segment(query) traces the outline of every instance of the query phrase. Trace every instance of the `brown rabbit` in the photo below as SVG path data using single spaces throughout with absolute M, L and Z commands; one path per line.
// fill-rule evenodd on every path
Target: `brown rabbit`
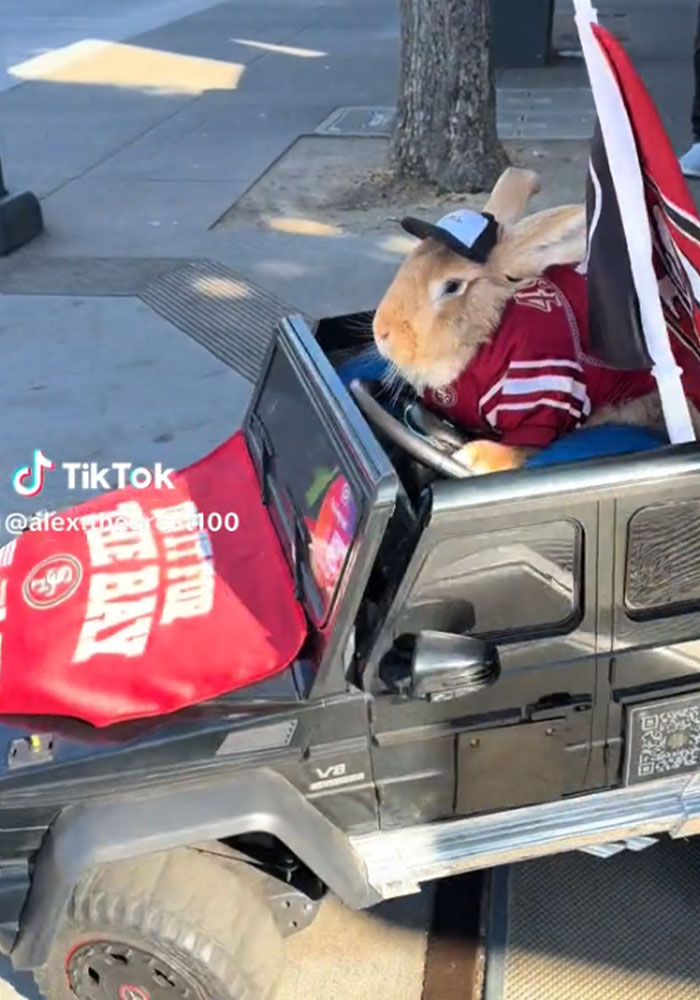
M 586 220 L 583 206 L 567 206 L 543 211 L 518 221 L 539 184 L 535 173 L 509 167 L 497 182 L 483 213 L 468 210 L 451 213 L 434 226 L 416 219 L 403 219 L 403 229 L 422 240 L 404 262 L 376 311 L 373 326 L 377 349 L 424 398 L 428 405 L 467 430 L 485 433 L 453 456 L 475 474 L 520 467 L 530 454 L 586 422 L 618 422 L 663 429 L 663 416 L 651 373 L 613 371 L 588 354 L 586 277 L 582 262 L 586 253 Z M 693 409 L 693 420 L 700 428 L 700 418 Z

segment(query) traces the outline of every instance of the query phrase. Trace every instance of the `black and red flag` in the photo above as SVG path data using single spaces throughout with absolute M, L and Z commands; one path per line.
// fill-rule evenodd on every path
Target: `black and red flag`
M 574 0 L 577 23 L 599 120 L 593 137 L 587 192 L 588 250 L 587 263 L 591 349 L 608 363 L 623 369 L 651 368 L 659 388 L 670 439 L 675 444 L 695 439 L 685 396 L 700 390 L 700 222 L 671 143 L 652 99 L 620 43 L 599 24 L 590 0 Z

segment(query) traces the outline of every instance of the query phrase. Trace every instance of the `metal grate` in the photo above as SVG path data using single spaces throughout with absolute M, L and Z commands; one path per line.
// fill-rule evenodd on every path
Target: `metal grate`
M 594 130 L 595 110 L 592 95 L 588 87 L 573 88 L 499 88 L 497 92 L 497 123 L 499 136 L 503 139 L 590 139 Z M 391 107 L 340 107 L 316 128 L 315 134 L 352 137 L 385 137 L 390 135 L 395 119 L 395 109 Z
M 700 845 L 696 840 L 674 842 L 667 840 L 642 853 L 624 853 L 603 861 L 584 854 L 568 854 L 495 871 L 489 935 L 485 1000 L 667 1000 L 696 1000 L 700 993 L 700 951 L 697 947 L 697 900 L 700 896 Z
M 220 264 L 206 260 L 189 263 L 159 276 L 142 291 L 140 297 L 146 304 L 192 338 L 233 369 L 251 381 L 255 381 L 261 369 L 269 343 L 275 328 L 281 319 L 299 311 L 282 302 L 263 289 Z
M 395 107 L 342 107 L 337 109 L 320 124 L 315 130 L 316 134 L 336 136 L 359 136 L 363 137 L 376 136 L 386 136 L 391 133 L 395 117 Z

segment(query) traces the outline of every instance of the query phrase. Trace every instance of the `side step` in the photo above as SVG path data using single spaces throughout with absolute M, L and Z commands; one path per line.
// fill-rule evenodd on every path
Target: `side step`
M 605 857 L 627 849 L 633 852 L 650 845 L 652 835 L 667 833 L 674 838 L 685 838 L 700 832 L 700 775 L 686 775 L 494 814 L 422 825 L 400 830 L 376 833 L 353 838 L 353 845 L 365 863 L 370 883 L 385 899 L 420 891 L 421 883 L 466 872 L 572 851 L 585 851 Z

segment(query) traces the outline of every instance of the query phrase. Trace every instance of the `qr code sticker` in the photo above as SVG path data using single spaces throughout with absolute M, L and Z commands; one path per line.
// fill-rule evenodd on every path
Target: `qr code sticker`
M 636 778 L 659 777 L 700 768 L 700 703 L 680 708 L 656 709 L 652 713 L 644 714 L 637 720 L 636 744 L 638 752 Z

